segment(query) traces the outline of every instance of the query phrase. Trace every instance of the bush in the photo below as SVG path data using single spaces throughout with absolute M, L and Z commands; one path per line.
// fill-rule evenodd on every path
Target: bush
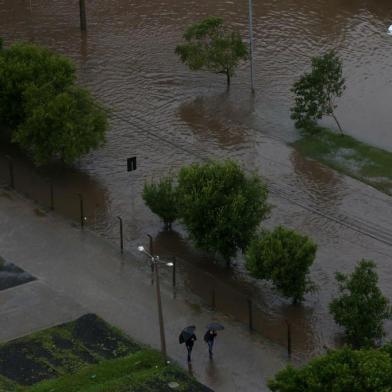
M 293 302 L 298 302 L 303 300 L 304 294 L 312 289 L 312 285 L 309 278 L 309 269 L 315 258 L 317 246 L 312 240 L 305 236 L 299 234 L 292 230 L 279 226 L 272 232 L 262 231 L 252 240 L 246 252 L 246 266 L 251 275 L 259 279 L 271 280 L 277 288 L 284 296 L 293 298 Z
M 179 211 L 183 223 L 198 248 L 220 254 L 228 264 L 235 255 L 238 249 L 244 251 L 253 235 L 254 231 L 270 210 L 267 200 L 268 193 L 267 188 L 257 175 L 246 175 L 237 163 L 231 161 L 219 162 L 212 162 L 204 164 L 196 164 L 182 168 L 179 174 L 178 188 Z
M 376 266 L 374 262 L 362 259 L 356 267 L 354 271 L 351 275 L 346 275 L 339 273 L 335 274 L 338 282 L 340 295 L 330 303 L 330 312 L 334 317 L 335 321 L 345 329 L 346 338 L 354 348 L 373 346 L 377 340 L 384 336 L 384 330 L 383 326 L 384 320 L 392 318 L 392 310 L 388 300 L 377 286 L 378 280 L 377 274 L 374 270 Z
M 339 350 L 331 351 L 326 355 L 312 360 L 304 367 L 296 369 L 290 366 L 278 373 L 273 380 L 268 383 L 269 388 L 274 392 L 384 392 L 391 391 L 392 385 L 392 356 L 385 350 L 374 350 L 376 349 L 354 351 L 354 350 L 347 348 Z
M 163 221 L 166 227 L 170 228 L 172 224 L 178 217 L 178 206 L 176 189 L 173 184 L 173 177 L 166 177 L 161 179 L 158 183 L 145 183 L 142 196 L 146 205 L 150 208 L 152 212 L 159 216 Z

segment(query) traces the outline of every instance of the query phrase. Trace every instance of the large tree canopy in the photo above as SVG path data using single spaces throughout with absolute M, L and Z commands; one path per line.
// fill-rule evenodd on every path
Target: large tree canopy
M 16 43 L 9 48 L 0 50 L 0 129 L 2 138 L 9 142 L 17 144 L 33 161 L 37 165 L 47 164 L 54 160 L 70 163 L 103 143 L 108 124 L 106 112 L 95 101 L 88 91 L 75 85 L 76 77 L 75 68 L 72 62 L 63 56 L 36 45 L 24 43 Z
M 76 79 L 75 68 L 71 61 L 63 56 L 52 52 L 47 49 L 34 44 L 22 43 L 15 43 L 8 49 L 1 50 L 0 55 L 2 58 L 0 69 L 0 114 L 1 122 L 6 126 L 10 128 L 15 128 L 21 124 L 25 118 L 24 103 L 24 93 L 27 88 L 31 86 L 41 86 L 46 84 L 50 85 L 55 93 L 62 91 L 65 88 L 72 85 Z
M 17 129 L 14 133 L 12 141 L 18 144 L 31 158 L 37 166 L 49 163 L 53 160 L 59 160 L 66 163 L 71 163 L 83 155 L 103 144 L 107 127 L 107 120 L 104 110 L 98 106 L 87 91 L 76 86 L 68 87 L 56 94 L 51 86 L 45 85 L 39 87 L 32 85 L 25 90 L 24 94 L 26 119 Z
M 268 385 L 273 392 L 388 392 L 392 390 L 392 353 L 391 346 L 387 346 L 382 349 L 373 349 L 356 351 L 348 348 L 328 352 L 327 355 L 311 360 L 308 364 L 303 367 L 296 369 L 290 366 L 278 373 L 273 380 L 270 381 Z
M 246 59 L 248 53 L 247 48 L 238 32 L 232 31 L 225 26 L 222 18 L 214 17 L 210 17 L 202 21 L 191 25 L 186 31 L 184 35 L 185 43 L 181 44 L 176 47 L 176 52 L 184 63 L 192 70 L 206 70 L 218 73 L 222 73 L 226 75 L 228 84 L 230 84 L 230 80 L 241 60 Z
M 178 195 L 180 216 L 191 237 L 199 248 L 219 254 L 228 262 L 234 257 L 238 249 L 244 250 L 253 235 L 254 231 L 269 211 L 269 206 L 267 202 L 268 191 L 265 185 L 257 175 L 246 175 L 237 163 L 230 161 L 212 162 L 204 164 L 195 164 L 181 169 L 178 179 Z

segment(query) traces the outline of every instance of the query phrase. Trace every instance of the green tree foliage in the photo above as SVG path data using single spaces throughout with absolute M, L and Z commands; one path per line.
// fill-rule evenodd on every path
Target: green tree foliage
M 237 163 L 231 161 L 217 162 L 213 161 L 205 164 L 195 164 L 182 168 L 179 174 L 178 186 L 179 208 L 180 216 L 196 246 L 204 250 L 220 254 L 228 264 L 239 248 L 244 251 L 256 228 L 267 214 L 270 208 L 267 202 L 268 191 L 266 186 L 257 175 L 246 175 Z
M 289 366 L 278 373 L 273 380 L 268 383 L 269 388 L 274 392 L 388 392 L 392 390 L 392 356 L 390 351 L 382 349 L 354 350 L 347 348 L 330 352 L 323 356 L 312 360 L 305 366 L 297 369 Z
M 152 212 L 159 216 L 163 221 L 166 227 L 170 228 L 172 223 L 178 218 L 178 211 L 177 194 L 176 189 L 173 184 L 173 177 L 166 177 L 161 179 L 158 183 L 145 183 L 142 196 L 146 205 L 150 208 Z
M 104 143 L 106 130 L 108 126 L 105 111 L 96 104 L 91 96 L 87 91 L 76 86 L 68 87 L 56 94 L 51 86 L 47 84 L 39 87 L 32 85 L 27 88 L 24 93 L 26 119 L 13 134 L 12 141 L 18 144 L 31 158 L 37 166 L 47 164 L 54 160 L 58 160 L 70 164 L 81 156 L 98 147 Z
M 47 164 L 56 159 L 69 164 L 79 157 L 102 144 L 108 125 L 106 113 L 100 105 L 96 104 L 89 92 L 75 85 L 76 77 L 75 68 L 72 62 L 63 56 L 36 45 L 24 43 L 15 43 L 8 49 L 0 50 L 0 127 L 3 139 L 16 144 L 26 153 L 30 156 L 36 165 Z
M 3 124 L 12 129 L 17 127 L 25 120 L 24 99 L 24 93 L 27 88 L 33 85 L 38 86 L 49 84 L 56 93 L 73 84 L 76 79 L 75 68 L 71 61 L 64 56 L 50 52 L 48 49 L 33 44 L 23 43 L 15 43 L 8 49 L 3 50 L 0 55 L 4 58 L 0 68 L 0 117 Z
M 308 130 L 314 130 L 317 122 L 325 115 L 332 116 L 336 123 L 341 133 L 343 133 L 341 126 L 334 112 L 337 106 L 335 102 L 336 98 L 341 96 L 345 88 L 345 81 L 342 75 L 342 62 L 334 51 L 330 51 L 322 56 L 312 58 L 312 69 L 310 73 L 305 73 L 294 85 L 292 89 L 295 95 L 295 104 L 291 111 L 291 117 L 295 122 L 296 127 Z
M 248 52 L 247 47 L 242 40 L 241 35 L 237 32 L 231 31 L 225 26 L 222 18 L 214 17 L 210 17 L 202 21 L 191 25 L 186 31 L 184 35 L 185 43 L 177 46 L 175 51 L 180 57 L 182 61 L 192 70 L 207 70 L 212 72 L 225 74 L 227 78 L 227 84 L 230 85 L 230 80 L 241 60 L 247 59 Z
M 263 231 L 254 237 L 246 251 L 246 266 L 251 275 L 259 279 L 263 279 L 270 280 L 285 297 L 293 298 L 293 302 L 299 302 L 303 300 L 304 294 L 313 288 L 309 278 L 309 269 L 315 258 L 317 246 L 312 240 L 305 236 L 303 236 L 292 230 L 280 226 L 271 232 Z
M 384 330 L 383 326 L 384 320 L 392 318 L 392 311 L 388 299 L 384 297 L 378 286 L 378 276 L 375 270 L 375 263 L 371 261 L 361 260 L 351 275 L 346 275 L 339 273 L 335 274 L 338 282 L 340 295 L 330 303 L 330 311 L 334 318 L 336 323 L 344 327 L 347 339 L 354 348 L 371 346 L 375 344 L 375 340 L 384 337 Z

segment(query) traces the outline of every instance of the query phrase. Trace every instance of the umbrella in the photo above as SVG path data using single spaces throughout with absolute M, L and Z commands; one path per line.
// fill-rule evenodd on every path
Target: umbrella
M 192 325 L 193 326 L 189 326 L 185 328 L 184 328 L 180 334 L 179 339 L 180 344 L 181 344 L 185 342 L 193 335 L 196 328 L 196 327 Z
M 208 330 L 213 330 L 215 331 L 224 330 L 224 326 L 221 324 L 214 322 L 207 325 L 207 327 Z

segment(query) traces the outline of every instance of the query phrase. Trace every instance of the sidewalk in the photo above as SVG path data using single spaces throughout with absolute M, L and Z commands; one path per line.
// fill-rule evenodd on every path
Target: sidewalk
M 82 308 L 94 313 L 120 328 L 136 340 L 159 349 L 160 345 L 156 305 L 155 288 L 150 285 L 149 277 L 119 255 L 116 249 L 108 242 L 87 231 L 83 232 L 61 218 L 51 214 L 44 216 L 35 213 L 35 205 L 13 193 L 9 193 L 11 197 L 0 197 L 0 254 L 33 275 L 58 297 L 67 298 L 67 314 L 74 312 L 76 316 Z M 178 344 L 178 334 L 183 327 L 192 324 L 197 326 L 196 333 L 198 337 L 193 354 L 193 373 L 199 380 L 218 392 L 233 392 L 238 391 L 255 392 L 268 391 L 265 382 L 286 364 L 285 350 L 263 339 L 259 336 L 250 334 L 245 327 L 233 322 L 218 313 L 196 308 L 187 303 L 180 297 L 174 299 L 168 290 L 163 289 L 163 305 L 168 355 L 186 368 L 186 349 Z M 212 321 L 222 322 L 226 328 L 217 338 L 214 361 L 209 361 L 206 346 L 202 339 L 205 325 Z M 25 329 L 26 322 L 7 326 L 12 329 L 12 335 L 17 336 L 29 333 Z M 11 291 L 0 292 L 0 314 L 4 296 L 12 294 Z M 42 312 L 40 320 L 51 315 L 46 312 Z M 31 331 L 36 329 L 30 319 Z M 15 293 L 18 294 L 18 287 L 14 287 Z M 74 309 L 68 309 L 73 302 Z

